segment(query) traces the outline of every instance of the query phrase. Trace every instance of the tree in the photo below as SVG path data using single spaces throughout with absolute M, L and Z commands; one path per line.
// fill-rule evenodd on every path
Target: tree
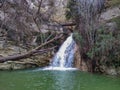
M 87 53 L 94 47 L 96 40 L 96 32 L 99 25 L 98 20 L 99 22 L 99 17 L 101 13 L 104 8 L 105 0 L 69 0 L 67 7 L 68 8 L 66 12 L 66 16 L 68 19 L 72 18 L 73 22 L 75 22 L 77 25 L 74 32 L 75 39 L 80 48 L 80 52 L 82 57 L 84 58 L 84 56 L 87 57 Z M 94 60 L 94 58 L 90 58 L 93 60 Z

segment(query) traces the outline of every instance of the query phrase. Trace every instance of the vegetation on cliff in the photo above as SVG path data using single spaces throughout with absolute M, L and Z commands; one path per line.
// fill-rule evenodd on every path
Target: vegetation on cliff
M 73 1 L 74 0 L 69 0 L 67 7 L 68 8 L 66 12 L 66 18 L 68 19 L 72 19 L 77 25 L 74 31 L 74 37 L 80 48 L 80 50 L 81 56 L 84 62 L 86 62 L 86 63 L 90 69 L 89 71 L 102 72 L 104 72 L 104 67 L 108 67 L 119 68 L 120 66 L 120 27 L 120 17 L 114 18 L 108 21 L 105 21 L 104 25 L 102 22 L 98 23 L 99 19 L 99 14 L 101 14 L 101 10 L 104 10 L 105 8 L 104 6 L 98 7 L 92 7 L 92 3 L 91 5 L 90 14 L 91 15 L 93 16 L 90 16 L 95 18 L 86 18 L 88 13 L 85 12 L 84 8 L 85 9 L 88 9 L 89 12 L 89 6 L 86 8 L 87 6 L 80 7 L 81 2 Z M 119 5 L 120 1 L 116 0 L 111 0 L 105 4 L 104 2 L 104 5 L 108 5 L 109 3 L 109 7 L 113 7 L 114 6 Z M 98 11 L 92 13 L 92 9 L 95 10 L 92 8 L 98 8 Z M 114 22 L 116 24 L 114 25 L 111 30 L 110 28 Z M 98 15 L 98 16 L 93 14 L 93 13 L 97 13 Z M 109 24 L 109 22 L 111 26 L 108 27 L 107 24 Z M 78 10 L 84 10 L 84 11 L 80 11 Z M 88 23 L 91 22 L 92 22 L 92 24 Z M 91 39 L 91 35 L 93 36 Z M 89 40 L 93 39 L 92 40 L 92 41 Z M 81 15 L 84 14 L 83 16 Z M 87 2 L 86 3 L 87 5 Z M 102 6 L 102 3 L 101 4 Z M 82 13 L 79 13 L 80 12 Z M 86 19 L 83 19 L 84 18 Z M 98 20 L 95 20 L 96 19 Z M 87 25 L 84 25 L 85 24 Z
M 7 57 L 0 53 L 0 62 L 4 62 L 8 60 L 20 60 L 24 58 L 27 58 L 36 55 L 41 55 L 40 51 L 43 50 L 46 54 L 46 50 L 52 52 L 52 56 L 55 53 L 60 45 L 71 32 L 75 33 L 74 34 L 74 38 L 76 42 L 79 47 L 80 54 L 82 59 L 86 64 L 89 69 L 88 71 L 103 72 L 104 72 L 105 68 L 103 71 L 104 66 L 107 67 L 112 67 L 116 68 L 120 67 L 120 16 L 115 17 L 107 21 L 100 19 L 100 15 L 108 9 L 114 7 L 119 7 L 120 3 L 120 1 L 118 0 L 92 0 L 95 2 L 91 3 L 86 1 L 88 0 L 65 0 L 61 1 L 57 0 L 2 0 L 0 3 L 0 46 L 1 50 L 5 49 L 10 46 L 8 45 L 10 44 L 14 46 L 15 45 L 26 50 L 26 52 L 18 52 L 11 55 L 11 54 Z M 83 1 L 86 5 L 82 5 L 82 2 L 77 2 L 79 1 Z M 65 16 L 66 14 L 66 18 L 65 20 Z M 62 35 L 62 37 L 58 37 Z M 45 65 L 48 65 L 48 61 L 47 64 Z M 58 39 L 53 39 L 56 38 Z M 43 45 L 42 47 L 40 46 Z M 18 56 L 17 58 L 15 57 Z M 22 54 L 22 58 L 21 57 Z

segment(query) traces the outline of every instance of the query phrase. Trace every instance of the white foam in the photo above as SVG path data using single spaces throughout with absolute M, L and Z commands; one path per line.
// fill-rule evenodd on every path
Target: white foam
M 72 33 L 65 41 L 60 48 L 53 59 L 53 61 L 51 65 L 51 66 L 56 67 L 64 68 L 67 67 L 72 67 L 73 60 L 74 56 L 74 51 L 75 43 L 72 37 L 73 35 Z
M 50 66 L 52 67 L 48 67 L 41 69 L 44 70 L 55 70 L 62 71 L 73 70 L 77 70 L 77 68 L 69 68 L 61 67 L 63 68 L 59 67 L 54 67 Z

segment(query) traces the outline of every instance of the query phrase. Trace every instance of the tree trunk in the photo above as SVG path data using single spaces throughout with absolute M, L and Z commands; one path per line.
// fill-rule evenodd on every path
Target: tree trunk
M 42 52 L 40 53 L 46 52 L 48 51 L 45 51 L 49 49 L 44 50 L 46 49 L 42 50 L 40 50 L 42 47 L 54 41 L 55 40 L 56 40 L 62 37 L 62 35 L 58 36 L 56 36 L 56 37 L 44 43 L 32 50 L 24 54 L 20 54 L 13 56 L 4 57 L 0 57 L 0 63 L 2 63 L 6 61 L 12 60 L 13 61 L 19 60 L 25 58 L 31 57 L 32 56 L 36 54 L 34 53 Z

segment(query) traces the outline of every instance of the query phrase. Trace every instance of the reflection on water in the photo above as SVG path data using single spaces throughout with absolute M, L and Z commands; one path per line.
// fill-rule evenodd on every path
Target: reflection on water
M 56 82 L 53 84 L 53 89 L 56 90 L 57 87 L 57 90 L 76 90 L 74 89 L 75 87 L 74 87 L 75 85 L 74 84 L 75 84 L 75 76 L 74 76 L 74 73 L 72 71 L 70 75 L 69 73 L 66 72 L 64 72 L 64 74 L 61 74 L 61 72 L 52 72 L 52 74 L 54 77 L 53 78 L 54 81 Z M 63 72 L 62 73 L 63 73 Z
M 4 71 L 0 71 L 0 90 L 120 90 L 120 78 L 115 77 L 111 77 L 100 75 L 95 75 L 87 73 L 85 73 L 78 71 L 46 71 L 40 70 L 42 71 L 33 71 L 29 70 L 31 71 L 16 71 L 12 72 Z

